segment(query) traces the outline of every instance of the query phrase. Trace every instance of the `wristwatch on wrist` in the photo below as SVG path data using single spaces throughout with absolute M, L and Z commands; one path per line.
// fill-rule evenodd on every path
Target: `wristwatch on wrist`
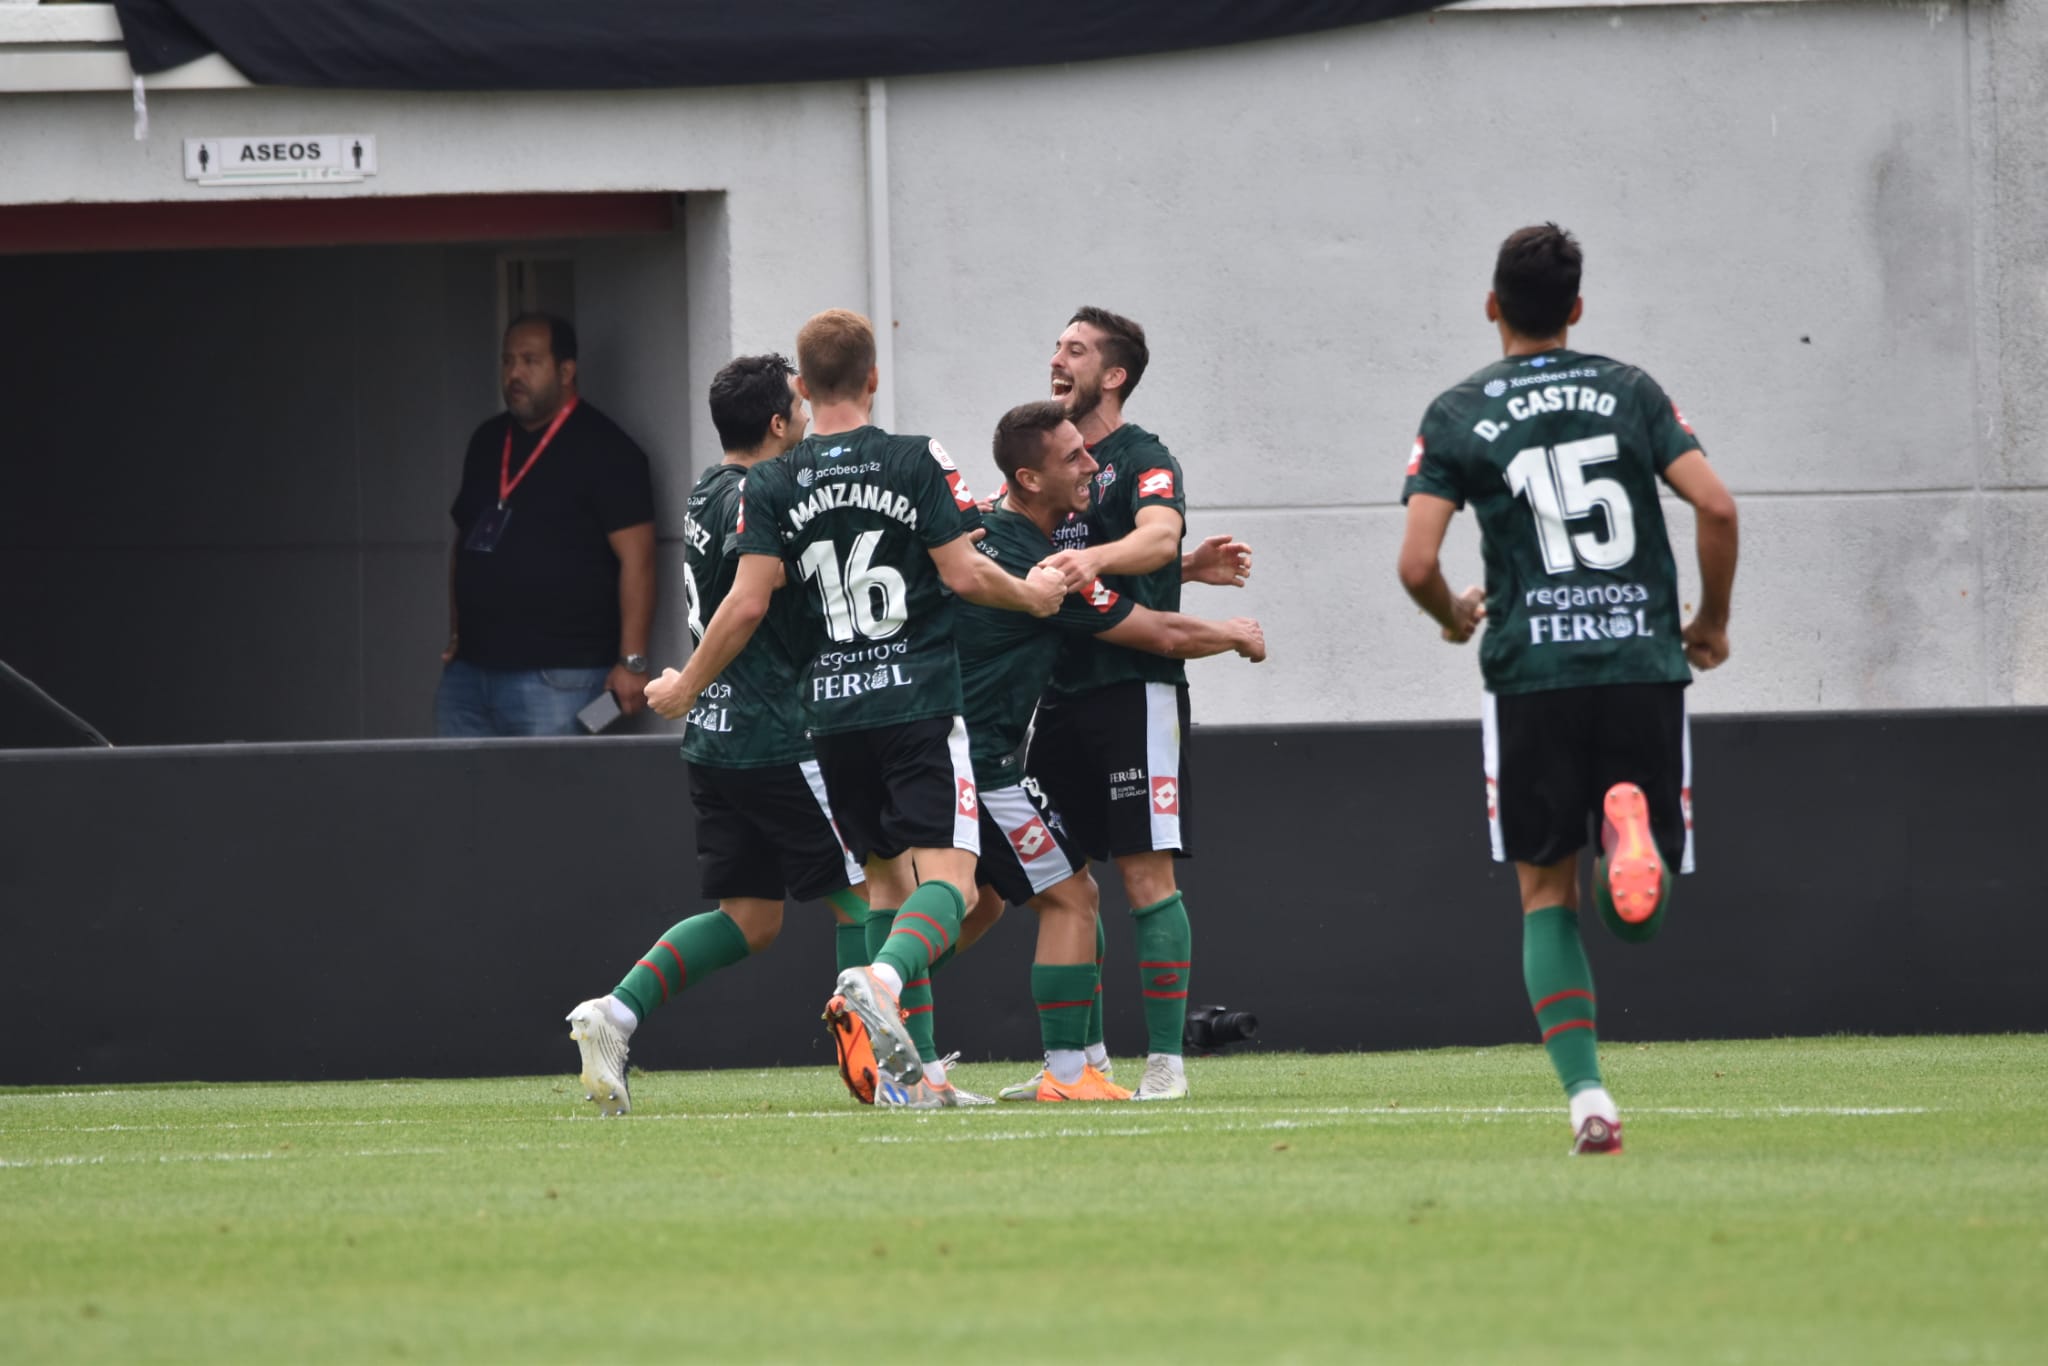
M 651 672 L 649 659 L 646 655 L 637 653 L 624 655 L 620 662 L 625 669 L 634 674 L 646 675 Z

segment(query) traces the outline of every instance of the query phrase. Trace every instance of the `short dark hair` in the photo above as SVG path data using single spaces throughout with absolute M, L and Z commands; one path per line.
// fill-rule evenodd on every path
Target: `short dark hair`
M 521 326 L 532 325 L 545 326 L 549 332 L 551 353 L 557 364 L 578 360 L 578 341 L 574 325 L 564 318 L 546 313 L 531 312 L 518 315 L 507 324 L 506 335 Z
M 1126 370 L 1126 381 L 1118 392 L 1120 401 L 1127 400 L 1138 384 L 1149 362 L 1149 354 L 1144 329 L 1134 320 L 1099 307 L 1083 306 L 1076 310 L 1069 323 L 1085 323 L 1105 333 L 1102 349 L 1108 363 Z
M 1570 233 L 1551 221 L 1517 230 L 1508 236 L 1499 250 L 1492 284 L 1501 316 L 1516 334 L 1538 339 L 1554 336 L 1568 325 L 1572 309 L 1579 296 L 1583 258 L 1579 244 Z
M 1055 400 L 1040 400 L 1013 407 L 998 421 L 993 440 L 993 453 L 996 464 L 1006 480 L 1014 480 L 1020 470 L 1041 468 L 1046 450 L 1045 437 L 1069 419 L 1064 405 Z
M 752 451 L 767 438 L 773 418 L 790 416 L 795 398 L 788 381 L 795 371 L 788 358 L 776 353 L 736 357 L 715 374 L 709 389 L 709 409 L 723 449 L 730 452 Z
M 856 399 L 864 392 L 869 373 L 876 365 L 876 345 L 872 324 L 861 314 L 842 309 L 828 309 L 811 317 L 799 331 L 797 342 L 799 371 L 813 399 L 826 402 Z

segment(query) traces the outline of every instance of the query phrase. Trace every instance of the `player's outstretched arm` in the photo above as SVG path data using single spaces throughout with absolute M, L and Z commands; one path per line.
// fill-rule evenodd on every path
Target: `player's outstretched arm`
M 1065 596 L 1068 586 L 1058 573 L 1040 565 L 1020 579 L 1011 575 L 993 560 L 976 550 L 967 535 L 930 548 L 930 553 L 943 582 L 953 592 L 978 606 L 1026 612 L 1041 618 L 1055 614 Z
M 1086 591 L 1101 575 L 1144 575 L 1172 563 L 1178 554 L 1185 524 L 1180 513 L 1165 505 L 1139 508 L 1132 533 L 1100 546 L 1058 552 L 1042 562 L 1060 573 L 1070 591 Z
M 1220 586 L 1244 586 L 1252 570 L 1252 548 L 1226 535 L 1217 535 L 1206 538 L 1181 558 L 1183 583 L 1205 583 Z
M 1398 571 L 1401 582 L 1413 600 L 1441 626 L 1443 638 L 1452 643 L 1468 642 L 1485 614 L 1483 590 L 1475 586 L 1458 595 L 1453 595 L 1441 571 L 1440 548 L 1457 505 L 1450 500 L 1426 493 L 1415 493 L 1409 497 Z
M 1682 629 L 1687 658 L 1697 669 L 1712 669 L 1726 660 L 1730 652 L 1727 630 L 1738 551 L 1738 520 L 1735 502 L 1701 451 L 1695 449 L 1680 456 L 1665 469 L 1664 478 L 1695 510 L 1697 551 L 1702 583 L 1701 600 L 1692 620 Z
M 765 616 L 774 593 L 786 578 L 780 558 L 746 553 L 740 557 L 732 587 L 712 617 L 683 670 L 668 668 L 644 688 L 650 707 L 670 720 L 685 716 L 697 698 L 744 649 Z
M 1198 618 L 1178 613 L 1153 611 L 1141 605 L 1134 606 L 1129 616 L 1096 638 L 1127 648 L 1179 659 L 1203 658 L 1233 651 L 1255 663 L 1265 660 L 1266 650 L 1262 627 L 1256 619 L 1240 617 L 1221 621 Z

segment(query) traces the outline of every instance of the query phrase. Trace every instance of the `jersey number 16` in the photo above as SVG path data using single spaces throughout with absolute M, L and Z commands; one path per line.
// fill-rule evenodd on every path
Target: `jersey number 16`
M 893 567 L 870 563 L 883 532 L 869 529 L 858 534 L 846 556 L 843 573 L 834 542 L 821 540 L 808 545 L 798 561 L 803 578 L 817 584 L 829 636 L 839 643 L 850 643 L 858 637 L 874 640 L 891 638 L 907 621 L 907 585 L 901 573 Z

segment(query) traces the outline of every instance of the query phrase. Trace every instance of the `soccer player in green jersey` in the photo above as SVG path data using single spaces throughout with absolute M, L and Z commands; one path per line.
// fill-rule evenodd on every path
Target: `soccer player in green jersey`
M 1047 1062 L 1034 1087 L 1014 1098 L 1044 1101 L 1120 1100 L 1132 1094 L 1109 1081 L 1086 1057 L 1091 1012 L 1099 1011 L 1098 889 L 1056 806 L 1024 771 L 1020 755 L 1039 695 L 1050 681 L 1063 643 L 1082 638 L 1178 660 L 1235 652 L 1257 663 L 1266 655 L 1260 623 L 1247 617 L 1217 623 L 1149 609 L 1097 578 L 1044 619 L 968 605 L 959 614 L 955 628 L 972 762 L 981 800 L 979 896 L 963 946 L 1000 916 L 1004 902 L 1030 905 L 1038 917 L 1038 944 L 1031 980 Z M 1087 512 L 1097 466 L 1061 402 L 1041 401 L 1012 408 L 998 423 L 992 448 L 1008 489 L 1005 505 L 985 513 L 981 553 L 1022 579 L 1054 553 L 1053 536 L 1070 517 Z
M 1484 759 L 1493 857 L 1516 865 L 1522 903 L 1525 983 L 1546 1050 L 1567 1094 L 1575 1152 L 1620 1152 L 1623 1126 L 1598 1070 L 1594 987 L 1578 928 L 1580 854 L 1596 817 L 1602 827 L 1591 884 L 1595 905 L 1610 929 L 1631 943 L 1657 934 L 1671 896 L 1671 873 L 1692 868 L 1692 782 L 1684 691 L 1694 667 L 1711 670 L 1728 657 L 1727 625 L 1737 553 L 1736 507 L 1677 407 L 1650 377 L 1632 366 L 1568 348 L 1567 332 L 1582 316 L 1580 246 L 1553 223 L 1510 234 L 1499 252 L 1485 316 L 1497 326 L 1505 357 L 1440 395 L 1426 412 L 1407 467 L 1405 533 L 1398 566 L 1402 584 L 1453 644 L 1468 641 L 1484 621 L 1479 657 L 1485 682 Z M 1677 573 L 1657 495 L 1660 479 L 1694 508 L 1701 591 L 1697 613 L 1681 628 Z M 1438 559 L 1450 518 L 1469 502 L 1480 522 L 1487 583 L 1453 596 Z
M 1089 856 L 1116 862 L 1134 919 L 1148 1041 L 1148 1060 L 1134 1098 L 1148 1102 L 1187 1095 L 1182 1042 L 1192 963 L 1192 926 L 1175 878 L 1174 861 L 1191 853 L 1187 768 L 1188 690 L 1183 663 L 1086 639 L 1069 643 L 1040 706 L 1027 768 L 1065 815 L 1076 841 Z M 1061 334 L 1051 362 L 1051 396 L 1064 405 L 1098 466 L 1087 512 L 1059 526 L 1049 564 L 1061 572 L 1070 591 L 1080 592 L 1099 579 L 1149 609 L 1178 612 L 1182 579 L 1179 550 L 1185 527 L 1186 494 L 1180 466 L 1157 436 L 1124 420 L 1124 408 L 1150 361 L 1143 327 L 1107 310 L 1084 306 Z
M 1066 594 L 1061 576 L 1051 570 L 1016 579 L 975 551 L 968 534 L 978 523 L 973 494 L 938 441 L 883 432 L 870 421 L 877 376 L 872 326 L 858 314 L 832 309 L 807 321 L 798 336 L 799 391 L 812 403 L 813 433 L 783 456 L 748 471 L 740 518 L 740 563 L 732 590 L 714 614 L 687 666 L 649 684 L 649 700 L 666 716 L 716 678 L 756 631 L 785 578 L 800 605 L 805 634 L 799 690 L 827 794 L 847 845 L 864 864 L 873 915 L 889 914 L 890 933 L 873 963 L 842 970 L 826 1008 L 843 1060 L 860 1047 L 871 1047 L 880 1078 L 842 1066 L 855 1097 L 870 1100 L 878 1087 L 948 1089 L 942 1062 L 925 1060 L 904 1023 L 904 995 L 956 941 L 974 886 L 980 815 L 961 704 L 952 594 L 994 608 L 1050 616 Z
M 800 627 L 792 603 L 778 599 L 762 628 L 692 703 L 683 747 L 696 819 L 700 889 L 719 909 L 685 919 L 663 934 L 608 995 L 581 1003 L 567 1016 L 581 1053 L 585 1094 L 607 1116 L 630 1111 L 627 1064 L 630 1037 L 652 1010 L 716 972 L 768 947 L 780 934 L 785 894 L 802 901 L 827 900 L 840 924 L 838 944 L 841 967 L 865 962 L 863 871 L 838 838 L 820 772 L 793 702 L 799 667 L 791 648 Z M 737 529 L 741 490 L 747 470 L 790 449 L 804 436 L 808 418 L 788 361 L 780 355 L 740 356 L 717 372 L 708 399 L 725 458 L 705 473 L 688 496 L 683 576 L 689 629 L 695 640 L 730 590 L 738 570 Z

